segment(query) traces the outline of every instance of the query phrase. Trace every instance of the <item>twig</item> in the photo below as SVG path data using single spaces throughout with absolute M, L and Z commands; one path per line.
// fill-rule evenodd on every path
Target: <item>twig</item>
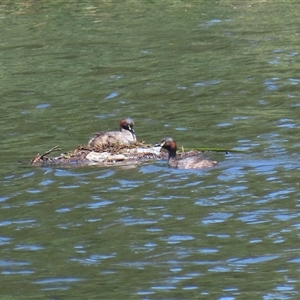
M 38 161 L 43 159 L 43 157 L 44 157 L 52 152 L 56 151 L 60 151 L 61 149 L 61 147 L 60 149 L 58 145 L 54 147 L 49 150 L 43 154 L 41 155 L 37 154 L 31 161 L 31 164 L 38 162 Z
M 58 147 L 60 146 L 58 145 L 56 146 L 55 146 L 40 156 L 40 160 L 41 159 L 45 156 L 51 153 L 52 152 L 56 151 L 60 151 L 62 149 Z

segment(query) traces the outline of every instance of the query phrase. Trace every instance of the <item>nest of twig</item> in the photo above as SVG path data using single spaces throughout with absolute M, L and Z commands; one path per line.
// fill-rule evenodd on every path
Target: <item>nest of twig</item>
M 81 145 L 74 149 L 66 153 L 62 153 L 58 156 L 49 156 L 52 152 L 61 151 L 58 145 L 54 147 L 42 154 L 38 154 L 30 161 L 31 165 L 38 166 L 56 165 L 63 166 L 79 166 L 96 165 L 100 166 L 121 165 L 133 165 L 141 162 L 168 158 L 167 152 L 163 151 L 159 151 L 159 148 L 155 148 L 151 145 L 140 142 L 129 146 L 117 145 L 115 144 L 102 147 L 91 147 L 87 145 Z M 196 155 L 203 152 L 199 151 L 194 150 L 190 151 L 177 152 L 178 157 L 186 157 Z
M 42 154 L 38 154 L 30 161 L 31 165 L 71 165 L 78 165 L 82 166 L 87 165 L 106 165 L 119 163 L 120 164 L 127 162 L 125 164 L 134 163 L 138 163 L 142 161 L 163 158 L 165 153 L 155 152 L 153 147 L 144 143 L 137 143 L 129 146 L 115 145 L 110 145 L 103 147 L 96 147 L 96 148 L 85 145 L 81 145 L 73 150 L 63 153 L 58 156 L 49 156 L 50 153 L 62 150 L 57 146 L 54 147 Z

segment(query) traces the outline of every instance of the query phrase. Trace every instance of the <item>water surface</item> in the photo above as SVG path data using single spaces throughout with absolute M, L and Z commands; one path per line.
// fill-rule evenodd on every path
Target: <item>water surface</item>
M 232 1 L 209 2 L 149 1 L 115 3 L 98 1 L 82 1 L 78 4 L 57 1 L 23 2 L 13 3 L 6 0 L 0 8 L 1 36 L 0 48 L 2 113 L 1 117 L 2 143 L 0 210 L 0 250 L 1 296 L 6 299 L 46 299 L 81 298 L 94 299 L 295 299 L 299 297 L 299 162 L 298 155 L 299 105 L 299 4 L 265 2 L 251 4 Z M 170 135 L 184 148 L 207 147 L 234 148 L 244 152 L 211 154 L 219 163 L 218 167 L 207 170 L 174 170 L 167 168 L 165 161 L 152 162 L 131 168 L 32 168 L 27 163 L 37 152 L 41 153 L 59 144 L 64 152 L 86 142 L 95 131 L 117 128 L 119 119 L 129 115 L 135 120 L 138 139 L 152 144 Z

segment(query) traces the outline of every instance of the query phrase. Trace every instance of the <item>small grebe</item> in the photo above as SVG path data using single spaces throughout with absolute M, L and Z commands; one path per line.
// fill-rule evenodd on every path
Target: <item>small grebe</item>
M 176 155 L 177 147 L 176 143 L 172 138 L 168 137 L 161 140 L 162 141 L 154 146 L 160 146 L 168 151 L 169 154 L 168 159 L 168 165 L 173 168 L 186 169 L 199 169 L 203 168 L 212 167 L 216 165 L 217 163 L 216 161 L 206 160 L 198 156 L 185 157 L 185 158 L 180 159 L 176 159 Z
M 134 121 L 130 118 L 125 118 L 120 121 L 120 123 L 119 127 L 120 131 L 116 131 L 100 132 L 95 134 L 90 140 L 88 144 L 90 146 L 95 148 L 96 147 L 103 147 L 116 144 L 121 145 L 127 145 L 134 144 L 136 141 L 136 137 L 134 129 Z

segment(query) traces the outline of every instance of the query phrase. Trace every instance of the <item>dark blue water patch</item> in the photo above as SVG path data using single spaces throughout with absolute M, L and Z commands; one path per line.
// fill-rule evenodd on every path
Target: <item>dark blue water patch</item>
M 189 235 L 171 235 L 171 236 L 164 238 L 159 238 L 163 241 L 167 242 L 167 244 L 177 244 L 187 241 L 191 241 L 195 239 L 193 236 Z
M 134 209 L 130 207 L 121 206 L 123 207 L 120 207 L 116 210 L 121 213 L 131 211 Z
M 192 276 L 189 274 L 184 274 L 180 275 L 176 275 L 169 278 L 165 280 L 164 281 L 169 284 L 176 284 L 181 283 L 181 282 L 190 280 L 194 278 L 194 276 Z
M 143 174 L 159 173 L 157 172 L 161 171 L 165 169 L 163 168 L 157 164 L 145 164 L 147 165 L 142 165 L 140 166 L 138 171 Z M 166 164 L 166 161 L 162 161 L 161 164 Z M 151 182 L 157 181 L 159 181 L 155 179 L 153 180 L 152 178 Z M 300 143 L 299 146 L 300 148 Z
M 235 116 L 231 118 L 235 121 L 242 120 L 248 120 L 252 117 L 248 116 Z
M 230 194 L 227 194 L 222 196 L 216 195 L 215 197 L 205 198 L 201 198 L 196 200 L 195 203 L 197 205 L 206 207 L 215 206 L 219 205 L 219 204 L 231 202 L 236 201 L 236 200 L 231 198 L 234 197 Z
M 253 257 L 249 257 L 241 259 L 231 259 L 227 262 L 231 265 L 240 265 L 245 266 L 251 264 L 255 264 L 262 263 L 277 259 L 281 256 L 277 255 L 263 255 L 261 256 Z
M 300 103 L 298 102 L 297 103 L 293 103 L 291 104 L 291 107 L 299 107 L 300 106 Z M 291 95 L 289 95 L 289 97 L 295 97 Z M 296 97 L 296 96 L 295 96 Z
M 285 242 L 285 239 L 281 237 L 277 237 L 279 238 L 275 239 L 273 243 L 276 244 L 282 243 Z
M 299 126 L 299 125 L 294 123 L 292 119 L 282 118 L 278 120 L 277 123 L 278 124 L 277 127 L 282 128 L 298 128 Z
M 237 298 L 234 296 L 222 296 L 217 299 L 218 300 L 234 300 Z
M 27 190 L 27 193 L 34 194 L 38 194 L 42 192 L 41 190 L 35 189 L 34 189 Z
M 74 246 L 74 248 L 76 251 L 76 253 L 80 253 L 81 254 L 86 253 L 85 247 L 83 245 L 79 244 L 78 244 Z
M 151 266 L 156 265 L 156 263 L 145 261 L 131 261 L 127 262 L 121 262 L 117 264 L 117 266 L 126 267 L 130 267 L 138 269 L 142 269 L 146 267 L 147 266 Z
M 145 252 L 145 253 L 153 251 L 156 247 L 157 245 L 153 243 L 149 243 L 144 245 L 139 246 L 135 245 L 131 245 L 130 248 L 133 252 L 138 253 Z
M 14 239 L 10 237 L 8 237 L 0 236 L 0 246 L 3 245 L 11 244 L 9 243 Z
M 27 206 L 33 206 L 39 204 L 43 202 L 43 200 L 32 200 L 25 202 L 24 205 Z
M 98 209 L 106 206 L 110 204 L 114 203 L 114 201 L 106 200 L 101 200 L 103 201 L 99 201 L 90 203 L 84 205 L 86 207 L 90 209 Z M 79 205 L 75 206 L 75 208 L 78 208 L 83 206 L 83 205 Z
M 122 99 L 118 102 L 121 104 L 127 104 L 129 102 L 127 100 L 123 99 Z
M 290 263 L 295 263 L 300 264 L 300 257 L 296 257 L 298 258 L 294 258 L 287 261 Z M 297 249 L 298 252 L 300 249 Z
M 136 294 L 140 296 L 144 296 L 151 295 L 155 294 L 155 292 L 150 290 L 140 290 L 142 291 L 138 291 Z
M 45 287 L 40 290 L 45 291 L 58 291 L 56 290 L 62 291 L 66 291 L 70 289 L 70 287 L 68 286 L 62 286 L 62 285 L 58 287 Z
M 152 51 L 150 50 L 141 50 L 141 54 L 152 54 Z
M 297 223 L 293 224 L 293 227 L 299 229 L 300 229 L 300 223 Z M 299 205 L 296 205 L 296 207 L 299 207 Z
M 45 104 L 40 104 L 35 107 L 38 109 L 44 109 L 50 106 L 50 104 L 48 103 L 43 103 Z
M 165 291 L 172 290 L 176 289 L 176 286 L 172 285 L 166 285 L 160 284 L 162 285 L 153 285 L 151 288 L 155 290 Z
M 120 95 L 119 94 L 118 92 L 112 92 L 112 93 L 105 97 L 105 99 L 112 99 Z
M 265 196 L 264 198 L 271 199 L 281 200 L 282 199 L 289 199 L 290 195 L 289 194 L 295 191 L 295 188 L 288 188 L 283 190 L 281 189 L 277 191 L 273 192 L 272 192 Z
M 226 127 L 231 126 L 234 124 L 231 122 L 224 122 L 220 123 L 216 126 L 221 127 Z
M 244 185 L 235 185 L 237 186 L 228 187 L 227 190 L 229 192 L 233 192 L 231 193 L 235 194 L 239 193 L 242 196 L 249 195 L 249 196 L 252 194 L 248 193 L 241 193 L 244 191 L 248 189 L 249 189 L 249 187 Z M 223 199 L 225 198 L 223 197 L 222 197 Z
M 282 164 L 286 163 L 282 160 L 272 159 L 257 159 L 243 156 L 238 159 L 234 157 L 235 160 L 233 161 L 234 165 L 233 168 L 240 168 L 239 172 L 241 175 L 245 174 L 245 175 L 249 173 L 249 169 L 244 169 L 240 167 L 248 167 L 252 168 L 259 174 L 264 174 L 271 175 L 277 173 L 276 167 L 277 168 L 279 164 L 279 163 Z
M 4 260 L 0 260 L 0 267 L 13 267 L 26 266 L 31 265 L 31 263 L 26 261 L 20 261 Z
M 269 103 L 267 100 L 261 99 L 259 101 L 258 99 L 258 104 L 263 105 L 268 105 Z
M 294 51 L 294 52 L 287 53 L 286 56 L 291 57 L 297 56 L 299 53 Z
M 14 224 L 19 225 L 20 228 L 24 228 L 33 227 L 33 226 L 36 222 L 36 220 L 32 219 L 26 219 L 22 220 L 13 220 L 15 221 L 9 220 L 1 221 L 0 223 L 0 227 L 4 226 L 8 226 Z M 24 226 L 20 226 L 21 225 L 23 225 Z
M 46 286 L 41 289 L 46 291 L 49 290 L 65 290 L 69 289 L 69 285 L 67 284 L 73 284 L 79 282 L 85 281 L 86 279 L 78 277 L 55 277 L 51 278 L 48 278 L 36 280 L 32 281 L 33 284 L 41 285 Z
M 269 60 L 268 63 L 271 65 L 277 65 L 282 63 L 281 60 L 280 56 L 278 56 L 274 57 L 274 58 Z
M 101 172 L 104 172 L 96 177 L 98 179 L 100 179 L 107 178 L 112 176 L 116 173 L 115 170 L 106 170 Z
M 193 174 L 199 176 L 204 176 L 211 173 L 217 166 L 212 168 L 194 169 L 183 169 L 171 168 L 167 166 L 167 162 L 165 161 L 160 161 L 155 163 L 158 165 L 161 165 L 161 173 L 156 177 L 158 184 L 159 187 L 163 185 L 159 184 L 159 183 L 166 178 L 170 178 L 164 181 L 165 184 L 167 182 L 175 184 L 174 183 L 178 182 L 179 184 L 177 187 L 178 188 L 182 188 L 182 180 L 190 180 L 189 176 Z M 172 188 L 176 188 L 176 186 L 173 185 Z
M 275 291 L 284 292 L 290 291 L 294 291 L 295 290 L 295 286 L 290 284 L 281 284 L 283 285 L 279 285 L 274 288 Z
M 102 275 L 112 275 L 118 273 L 116 271 L 112 270 L 104 270 L 99 273 Z
M 248 212 L 240 212 L 239 215 L 240 215 L 237 219 L 250 225 L 251 224 L 259 224 L 269 222 L 271 221 L 271 219 L 275 212 L 279 212 L 276 210 L 277 211 L 272 210 L 262 209 L 263 210 L 259 210 Z
M 144 219 L 138 219 L 130 217 L 126 218 L 122 218 L 118 220 L 126 226 L 143 225 L 151 225 L 159 223 L 156 221 L 158 220 Z
M 300 81 L 300 79 L 293 78 L 289 78 L 291 79 L 287 79 L 289 80 L 287 81 L 293 85 L 298 85 Z
M 259 238 L 252 238 L 254 239 L 250 239 L 249 242 L 251 244 L 257 243 L 261 243 L 263 240 Z
M 147 232 L 156 233 L 161 232 L 164 230 L 161 228 L 147 228 L 146 230 Z
M 3 275 L 31 275 L 35 273 L 35 271 L 31 270 L 4 270 L 0 273 Z
M 230 272 L 231 270 L 231 268 L 230 267 L 222 266 L 213 266 L 215 267 L 208 268 L 208 272 L 215 272 L 219 273 L 224 272 Z
M 195 285 L 185 285 L 181 288 L 185 291 L 194 290 L 199 289 L 199 287 Z
M 72 211 L 71 210 L 71 208 L 69 208 L 65 207 L 67 208 L 62 208 L 54 210 L 58 213 L 64 213 Z
M 152 242 L 146 242 L 144 245 L 145 248 L 153 249 L 158 245 L 156 243 Z
M 279 89 L 282 85 L 275 83 L 280 79 L 278 78 L 271 78 L 273 79 L 268 79 L 264 81 L 264 85 L 266 86 L 266 90 L 269 91 L 275 91 Z M 275 63 L 277 63 L 277 61 L 272 61 Z
M 228 234 L 212 234 L 210 233 L 206 235 L 209 237 L 216 237 L 224 239 L 225 238 L 230 238 L 230 235 Z
M 218 176 L 218 180 L 224 181 L 226 182 L 243 178 L 247 173 L 245 169 L 244 171 L 244 168 L 240 166 L 236 166 L 230 167 L 230 166 L 219 175 Z
M 30 177 L 36 174 L 34 173 L 36 172 L 30 172 L 22 174 L 20 178 L 25 178 Z
M 178 267 L 175 266 L 173 267 L 172 268 L 171 266 L 170 271 L 176 273 L 182 271 L 182 268 L 177 266 Z
M 13 250 L 18 251 L 37 251 L 44 250 L 45 248 L 45 247 L 37 245 L 28 245 L 18 244 L 20 245 L 16 245 L 13 249 Z
M 69 261 L 78 263 L 84 265 L 98 265 L 104 260 L 111 259 L 109 258 L 114 258 L 116 257 L 116 253 L 111 253 L 113 254 L 95 254 L 91 255 L 87 258 L 70 258 Z
M 212 19 L 204 23 L 201 23 L 201 26 L 204 27 L 210 27 L 210 26 L 218 24 L 222 22 L 222 20 L 218 19 Z M 227 21 L 230 20 L 229 18 Z
M 42 181 L 38 184 L 44 186 L 45 186 L 49 185 L 54 182 L 54 180 L 46 179 Z
M 96 173 L 95 171 L 88 172 L 80 172 L 79 169 L 55 169 L 54 171 L 54 175 L 58 177 L 71 177 L 83 179 L 87 176 Z
M 221 223 L 224 222 L 228 219 L 233 216 L 233 213 L 223 213 L 217 212 L 219 213 L 211 213 L 206 217 L 203 218 L 202 223 L 206 225 L 211 224 Z
M 300 215 L 300 213 L 290 213 L 286 210 L 282 210 L 287 212 L 285 214 L 281 213 L 274 214 L 274 218 L 279 220 L 280 221 L 285 221 L 290 220 L 296 218 L 298 218 Z
M 280 137 L 280 134 L 279 134 L 275 132 L 269 132 L 271 133 L 267 133 L 259 135 L 257 137 L 262 139 L 265 140 L 273 140 L 275 138 Z M 280 141 L 280 139 L 277 140 Z
M 73 189 L 81 187 L 79 186 L 81 185 L 77 185 L 73 184 L 75 185 L 62 185 L 58 187 L 61 189 Z
M 70 230 L 70 229 L 74 230 L 74 228 L 78 227 L 82 227 L 83 225 L 83 223 L 81 223 L 77 222 L 79 223 L 72 222 L 68 222 L 70 223 L 58 224 L 56 226 L 57 228 L 65 230 Z
M 1 197 L 0 198 L 0 202 L 3 202 L 11 198 L 7 196 L 3 196 Z
M 119 182 L 122 188 L 123 189 L 127 190 L 132 188 L 139 187 L 142 183 L 143 185 L 144 181 L 140 181 L 136 180 L 137 181 L 133 181 L 121 179 L 117 182 Z
M 198 251 L 199 253 L 210 254 L 219 252 L 219 250 L 215 248 L 200 248 Z
M 222 289 L 224 290 L 222 291 L 227 292 L 234 292 L 238 291 L 238 288 L 236 287 L 227 287 Z
M 281 293 L 277 292 L 276 293 L 272 293 L 264 294 L 263 296 L 263 300 L 288 300 L 295 299 L 294 297 L 290 297 L 293 295 L 285 295 Z M 297 294 L 296 292 L 295 296 Z

